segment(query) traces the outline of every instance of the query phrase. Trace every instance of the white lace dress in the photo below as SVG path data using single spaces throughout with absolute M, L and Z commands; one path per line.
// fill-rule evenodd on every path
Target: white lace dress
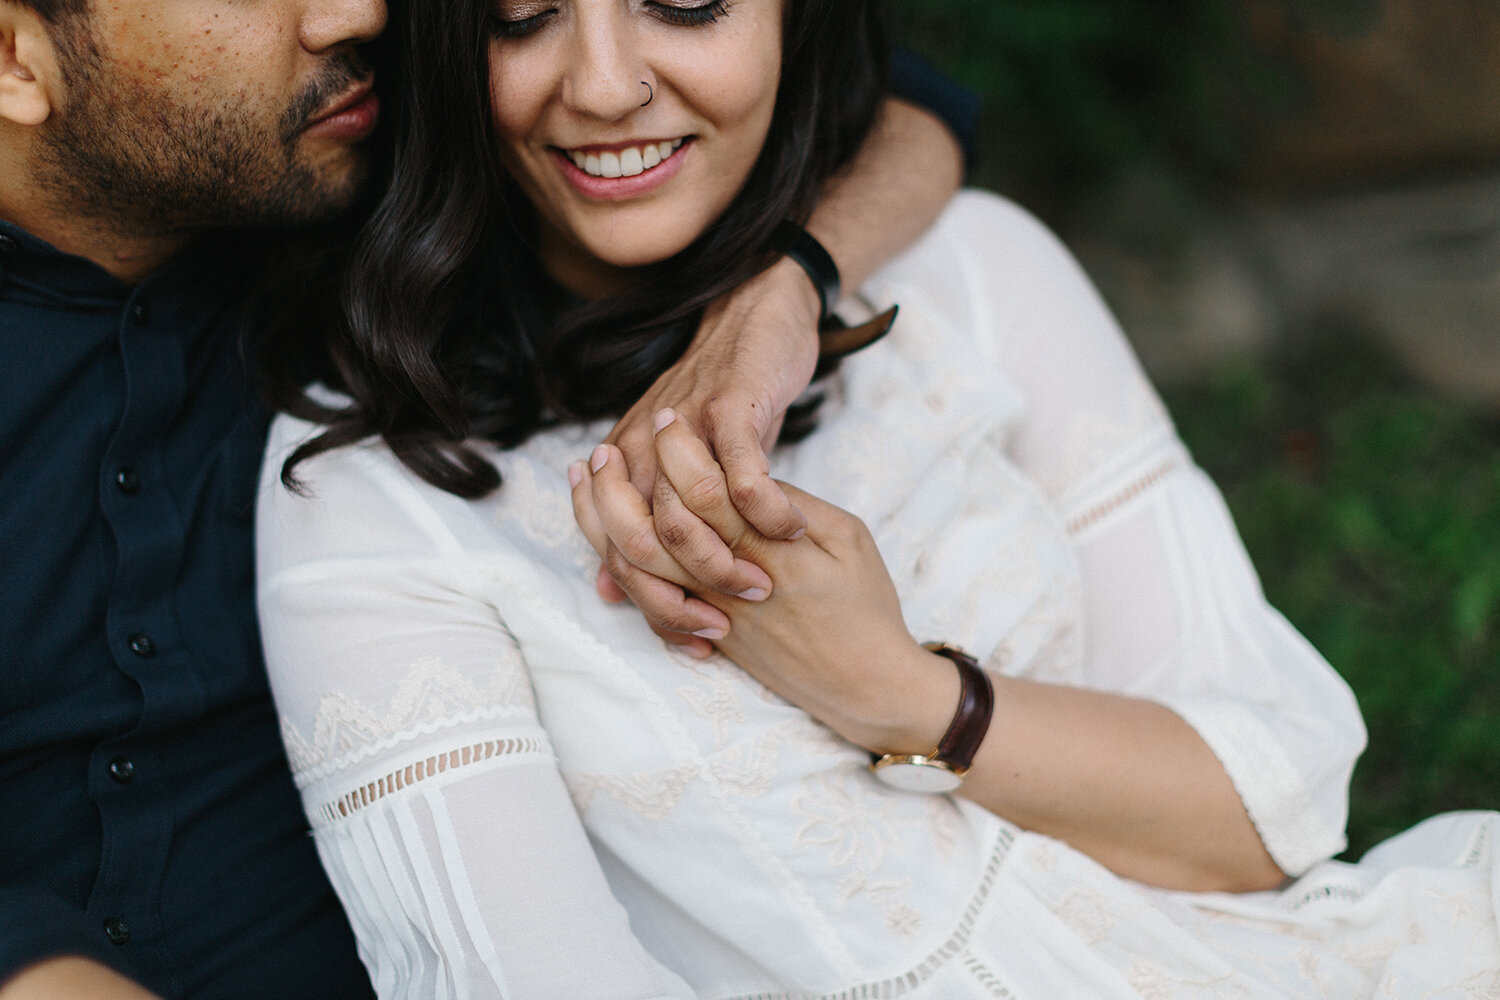
M 994 671 L 1157 698 L 1193 725 L 1225 766 L 1274 859 L 1302 879 L 1282 892 L 1239 896 L 1164 892 L 1119 879 L 1064 844 L 1019 830 L 967 801 L 886 790 L 866 770 L 867 757 L 721 659 L 697 662 L 668 651 L 630 608 L 605 606 L 592 590 L 595 558 L 572 521 L 564 469 L 603 436 L 606 425 L 549 432 L 496 459 L 506 484 L 494 497 L 468 503 L 418 481 L 378 443 L 346 448 L 300 467 L 312 496 L 292 496 L 275 482 L 282 455 L 311 431 L 304 423 L 278 421 L 259 503 L 260 598 L 268 661 L 288 751 L 318 845 L 381 997 L 628 998 L 1071 998 L 1500 997 L 1491 815 L 1442 816 L 1381 847 L 1358 866 L 1322 861 L 1342 848 L 1347 779 L 1365 738 L 1353 697 L 1324 661 L 1264 600 L 1218 494 L 1189 458 L 1096 295 L 1055 240 L 1020 211 L 991 195 L 963 194 L 929 235 L 863 290 L 871 303 L 900 302 L 901 318 L 890 338 L 846 362 L 814 436 L 775 455 L 774 473 L 861 515 L 872 528 L 899 590 L 912 634 L 961 643 Z

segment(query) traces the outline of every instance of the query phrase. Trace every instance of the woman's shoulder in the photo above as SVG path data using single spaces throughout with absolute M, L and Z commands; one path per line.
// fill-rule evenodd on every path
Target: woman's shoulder
M 263 464 L 257 506 L 257 536 L 262 558 L 270 558 L 275 551 L 331 557 L 372 555 L 462 553 L 472 545 L 480 519 L 471 508 L 471 503 L 427 483 L 405 466 L 381 439 L 374 437 L 313 455 L 292 467 L 290 484 L 282 479 L 283 465 L 298 447 L 316 438 L 325 429 L 316 423 L 282 413 L 272 423 Z
M 922 302 L 922 309 L 972 332 L 988 329 L 997 333 L 1016 325 L 1025 316 L 1061 302 L 1074 302 L 1081 293 L 1091 295 L 1091 286 L 1060 239 L 1031 212 L 1001 195 L 978 189 L 961 190 L 930 229 L 868 282 L 864 290 L 872 302 Z

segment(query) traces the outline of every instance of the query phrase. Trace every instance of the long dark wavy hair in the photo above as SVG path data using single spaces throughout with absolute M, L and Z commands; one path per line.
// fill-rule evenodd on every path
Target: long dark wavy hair
M 579 304 L 546 278 L 534 251 L 535 211 L 499 167 L 487 69 L 494 0 L 408 0 L 393 6 L 387 44 L 400 52 L 384 72 L 382 88 L 393 124 L 386 190 L 355 243 L 343 290 L 343 322 L 324 339 L 276 337 L 262 355 L 261 378 L 275 406 L 326 425 L 322 433 L 293 452 L 282 469 L 282 480 L 294 488 L 297 462 L 378 434 L 409 469 L 440 488 L 465 497 L 483 496 L 501 484 L 495 467 L 463 442 L 478 439 L 511 448 L 548 425 L 621 414 L 685 351 L 706 305 L 774 262 L 770 235 L 782 218 L 805 221 L 823 184 L 851 159 L 872 125 L 885 84 L 888 39 L 883 0 L 787 0 L 782 73 L 768 139 L 743 189 L 722 216 L 688 248 L 668 261 L 640 269 L 645 280 L 627 295 Z M 326 406 L 303 392 L 316 379 L 350 397 L 349 405 Z

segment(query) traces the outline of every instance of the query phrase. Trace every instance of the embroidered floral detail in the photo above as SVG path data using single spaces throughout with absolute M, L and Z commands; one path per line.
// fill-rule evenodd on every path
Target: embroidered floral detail
M 532 711 L 532 695 L 525 676 L 515 661 L 501 661 L 480 680 L 452 667 L 436 656 L 417 662 L 400 681 L 383 711 L 339 691 L 325 695 L 319 703 L 310 740 L 285 717 L 280 720 L 282 733 L 294 774 L 302 787 L 346 769 L 371 756 L 436 732 L 478 722 L 527 715 Z
M 793 804 L 806 820 L 796 837 L 798 843 L 829 846 L 829 863 L 839 867 L 852 865 L 861 872 L 869 872 L 879 865 L 888 851 L 898 849 L 902 840 L 884 813 L 869 802 L 870 786 L 848 768 L 840 771 L 817 773 L 803 780 L 803 792 Z
M 727 743 L 729 730 L 732 725 L 745 723 L 746 717 L 741 700 L 743 686 L 734 682 L 727 671 L 720 671 L 707 680 L 706 689 L 699 687 L 684 687 L 677 692 L 695 715 L 713 723 L 716 747 L 722 747 Z
M 602 793 L 640 815 L 652 819 L 661 819 L 671 814 L 691 783 L 699 777 L 699 766 L 695 764 L 653 773 L 621 775 L 565 774 L 564 777 L 576 807 L 582 815 L 588 812 L 596 796 Z
M 1070 893 L 1054 907 L 1054 913 L 1084 941 L 1092 946 L 1108 938 L 1116 925 L 1117 918 L 1105 897 L 1095 891 L 1079 890 Z

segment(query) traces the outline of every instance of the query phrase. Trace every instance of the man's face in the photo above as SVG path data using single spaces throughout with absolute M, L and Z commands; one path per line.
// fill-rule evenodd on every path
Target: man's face
M 216 227 L 296 224 L 328 218 L 350 205 L 366 167 L 359 143 L 373 130 L 378 112 L 371 76 L 355 47 L 379 33 L 385 22 L 384 0 L 92 0 L 85 19 L 55 27 L 64 90 L 42 132 L 35 178 L 56 210 L 132 229 L 140 236 L 178 234 Z

